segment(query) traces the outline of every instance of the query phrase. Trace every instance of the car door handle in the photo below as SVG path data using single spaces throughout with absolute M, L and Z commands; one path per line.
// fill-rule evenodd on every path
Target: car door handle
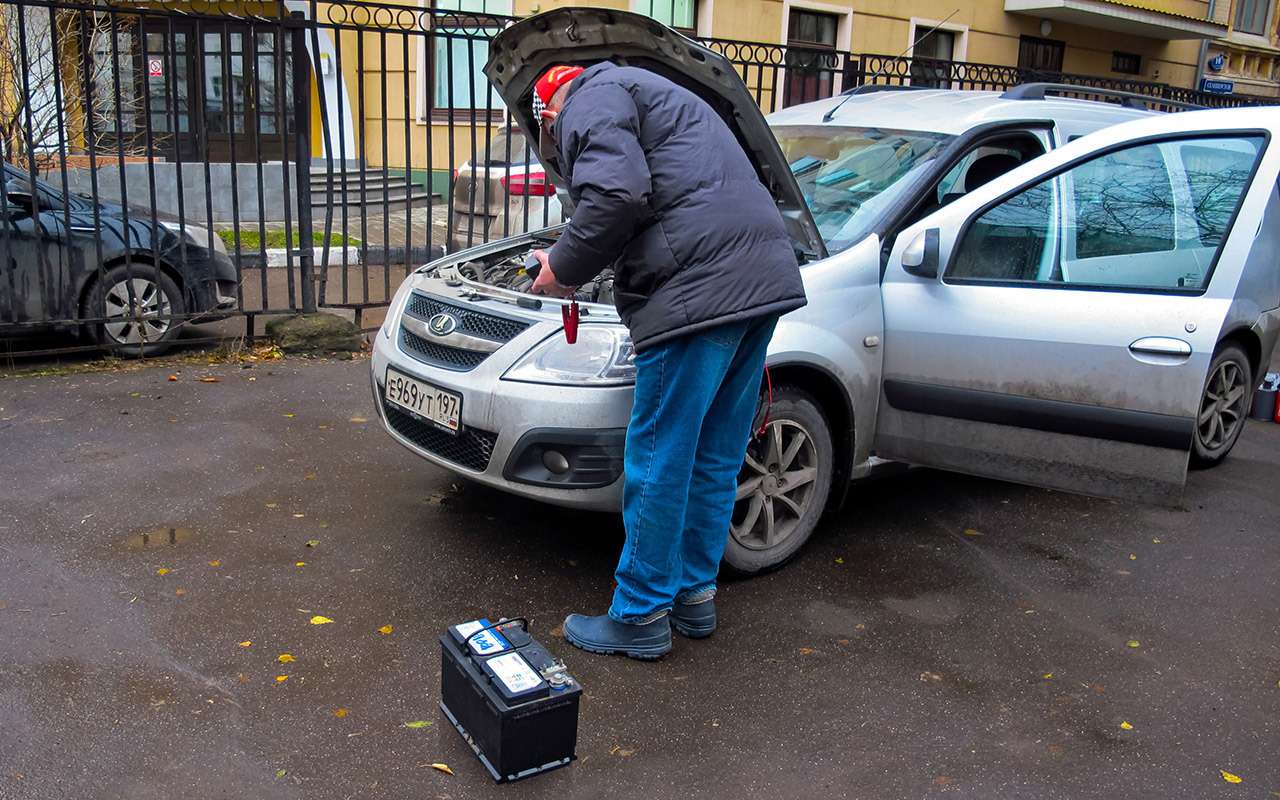
M 1192 346 L 1187 342 L 1179 339 L 1168 337 L 1145 337 L 1132 342 L 1129 346 L 1129 350 L 1135 354 L 1161 357 L 1186 358 L 1192 354 Z

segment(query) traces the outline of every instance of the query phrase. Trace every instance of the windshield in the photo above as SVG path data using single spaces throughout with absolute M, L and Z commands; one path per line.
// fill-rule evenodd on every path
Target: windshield
M 883 209 L 892 204 L 953 137 L 947 135 L 927 132 L 822 125 L 818 126 L 782 126 L 773 129 L 829 251 L 834 253 L 849 247 L 870 232 Z

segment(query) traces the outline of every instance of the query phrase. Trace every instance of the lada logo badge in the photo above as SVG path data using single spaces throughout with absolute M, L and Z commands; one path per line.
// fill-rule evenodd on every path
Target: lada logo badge
M 454 332 L 458 325 L 458 319 L 452 315 L 447 313 L 442 312 L 434 315 L 428 320 L 428 328 L 435 336 L 446 336 Z

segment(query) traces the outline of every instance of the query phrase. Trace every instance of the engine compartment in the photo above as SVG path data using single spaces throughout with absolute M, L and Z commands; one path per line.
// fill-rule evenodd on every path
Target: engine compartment
M 535 249 L 545 249 L 555 242 L 555 236 L 540 236 L 532 242 L 522 246 L 454 263 L 452 267 L 465 279 L 497 288 L 528 294 L 534 278 L 525 270 L 525 262 Z M 612 305 L 614 301 L 613 288 L 614 274 L 612 269 L 606 268 L 596 278 L 580 287 L 573 299 L 580 302 Z

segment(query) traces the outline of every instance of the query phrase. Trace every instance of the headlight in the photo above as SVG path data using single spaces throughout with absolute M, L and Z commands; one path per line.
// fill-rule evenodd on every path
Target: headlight
M 160 226 L 180 237 L 185 234 L 187 241 L 202 247 L 209 247 L 211 242 L 213 250 L 224 255 L 228 255 L 227 247 L 221 237 L 215 232 L 212 236 L 207 228 L 190 224 L 180 224 L 176 222 L 160 221 Z
M 577 343 L 569 345 L 560 333 L 542 342 L 512 366 L 503 377 L 508 380 L 547 384 L 616 385 L 633 384 L 635 377 L 634 350 L 628 330 L 620 326 L 604 325 L 584 325 L 579 328 Z

